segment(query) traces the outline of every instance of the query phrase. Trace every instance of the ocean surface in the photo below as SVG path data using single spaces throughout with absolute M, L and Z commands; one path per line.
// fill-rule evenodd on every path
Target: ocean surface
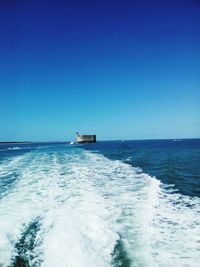
M 149 267 L 200 266 L 200 138 L 191 140 L 156 140 L 134 141 L 115 141 L 97 142 L 96 144 L 72 145 L 66 143 L 0 144 L 0 267 L 39 266 L 50 267 Z

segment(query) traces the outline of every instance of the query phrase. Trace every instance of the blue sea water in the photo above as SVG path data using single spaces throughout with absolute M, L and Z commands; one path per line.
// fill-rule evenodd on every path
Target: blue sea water
M 82 145 L 72 145 L 65 143 L 1 144 L 0 149 L 0 266 L 10 266 L 87 267 L 92 266 L 99 267 L 120 266 L 124 267 L 185 266 L 199 266 L 200 252 L 200 139 L 180 140 L 109 141 Z

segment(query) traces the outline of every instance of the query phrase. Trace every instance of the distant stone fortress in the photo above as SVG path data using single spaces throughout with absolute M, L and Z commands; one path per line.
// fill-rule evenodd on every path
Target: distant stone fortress
M 76 142 L 79 143 L 95 143 L 96 141 L 96 135 L 80 135 L 77 131 Z

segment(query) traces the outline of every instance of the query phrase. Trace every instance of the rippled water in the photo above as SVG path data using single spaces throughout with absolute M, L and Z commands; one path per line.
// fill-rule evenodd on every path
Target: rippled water
M 137 168 L 133 163 L 138 156 L 136 146 L 134 155 L 132 145 L 128 147 L 120 144 L 97 143 L 96 145 L 75 147 L 65 144 L 13 146 L 1 146 L 0 175 L 0 266 L 37 266 L 60 267 L 64 266 L 75 267 L 86 267 L 93 266 L 97 267 L 118 266 L 126 267 L 133 266 L 199 266 L 198 261 L 200 257 L 200 200 L 197 195 L 185 194 L 175 185 L 152 175 L 151 171 L 155 168 L 155 163 L 147 173 L 139 164 Z

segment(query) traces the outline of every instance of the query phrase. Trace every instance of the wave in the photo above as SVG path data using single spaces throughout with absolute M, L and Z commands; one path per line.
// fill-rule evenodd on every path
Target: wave
M 7 149 L 10 150 L 19 150 L 23 148 L 18 147 L 11 147 Z
M 27 146 L 25 147 L 10 147 L 6 149 L 11 150 L 19 150 L 28 149 L 28 150 L 32 148 Z
M 20 176 L 15 183 L 14 187 L 0 201 L 0 266 L 9 266 L 18 262 L 23 261 L 32 266 L 52 267 L 57 266 L 83 267 L 94 266 L 98 267 L 117 266 L 185 266 L 197 266 L 199 254 L 200 218 L 200 198 L 192 198 L 175 193 L 171 194 L 173 187 L 163 185 L 155 178 L 144 173 L 138 168 L 134 168 L 125 163 L 110 160 L 101 155 L 93 153 L 77 148 L 71 150 L 51 153 L 45 153 L 40 151 L 28 153 L 11 165 L 20 170 Z

